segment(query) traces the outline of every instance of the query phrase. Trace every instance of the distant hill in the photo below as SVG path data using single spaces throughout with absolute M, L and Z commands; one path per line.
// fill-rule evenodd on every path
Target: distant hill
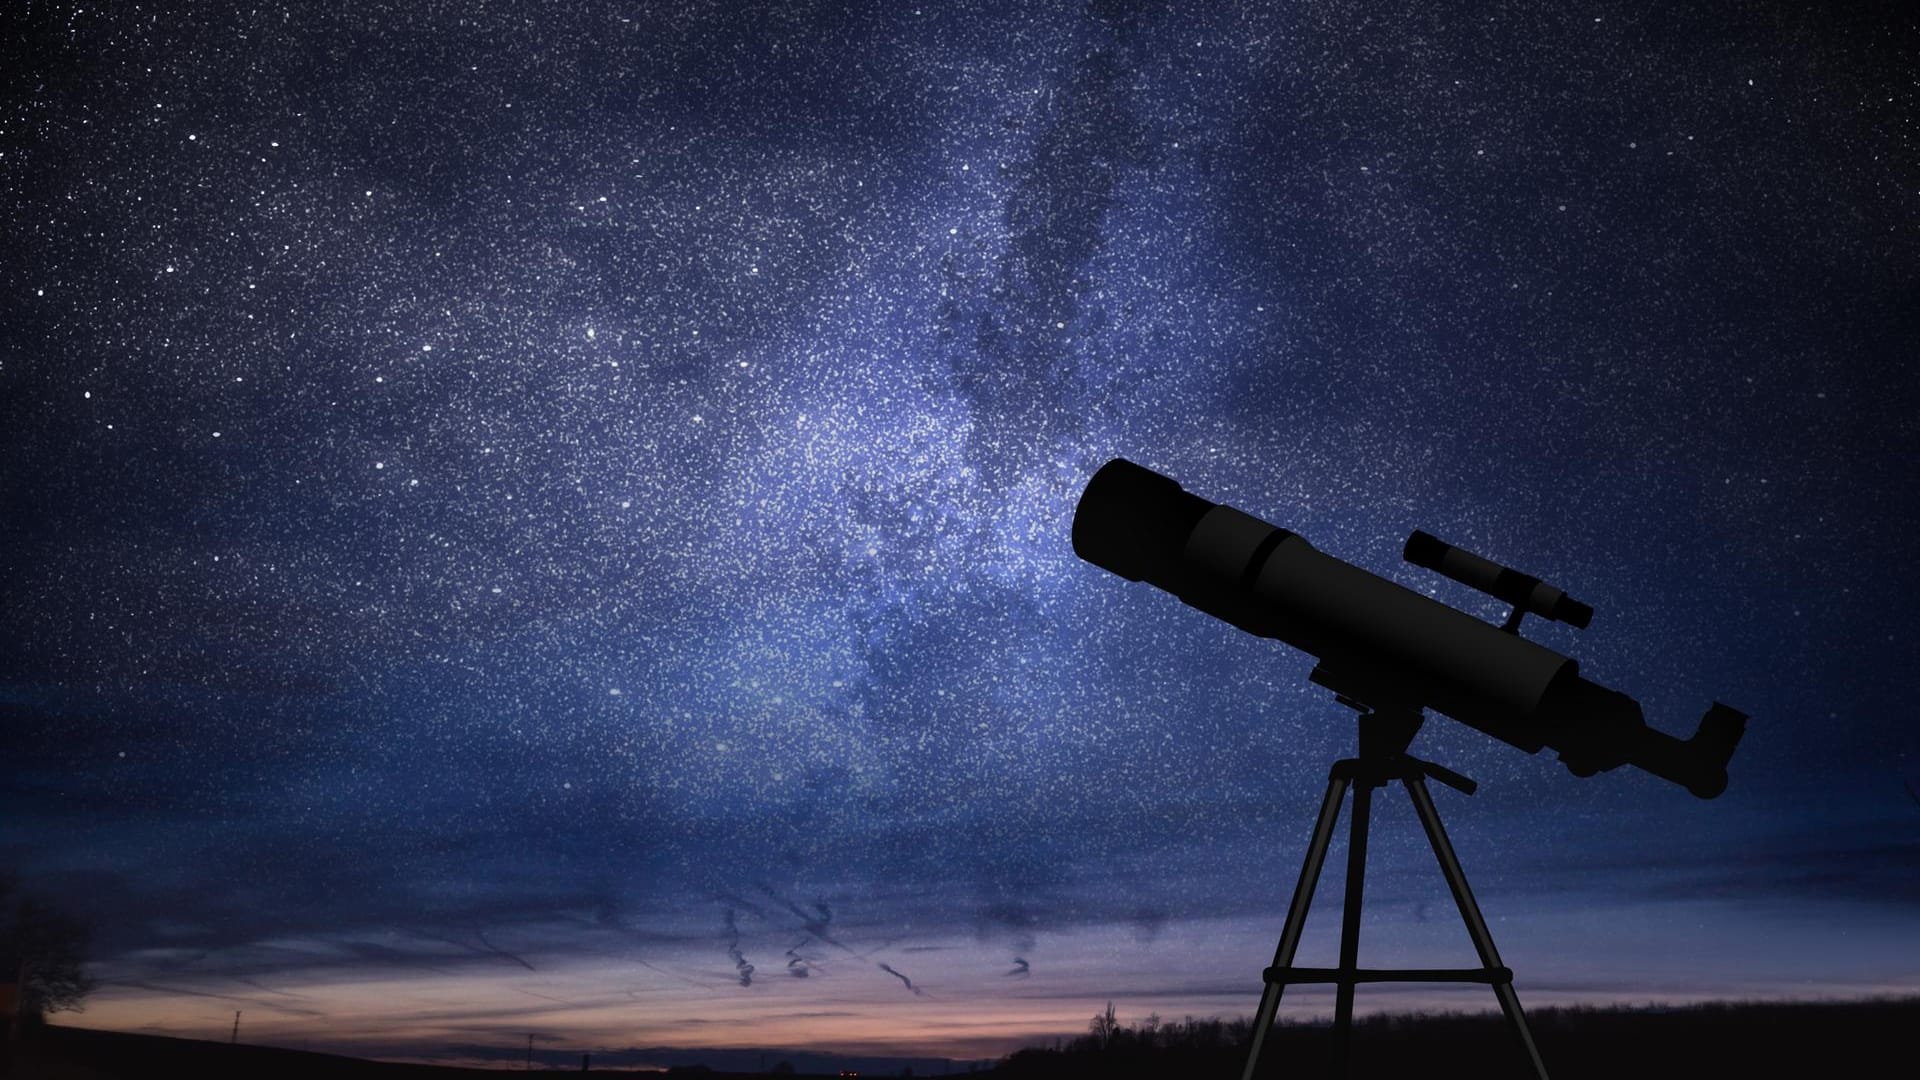
M 376 1061 L 326 1053 L 49 1025 L 32 1032 L 17 1046 L 11 1072 L 0 1069 L 4 1080 L 142 1080 L 179 1077 L 185 1080 L 499 1080 L 505 1071 L 521 1071 L 518 1055 L 502 1054 L 500 1067 L 481 1069 Z M 652 1061 L 702 1058 L 725 1065 L 764 1058 L 769 1068 L 788 1059 L 802 1068 L 818 1069 L 820 1060 L 835 1056 L 805 1051 L 791 1052 L 717 1049 L 707 1052 L 682 1049 L 653 1052 L 619 1051 L 595 1056 L 591 1074 L 702 1080 L 769 1076 L 760 1070 L 726 1071 L 697 1064 L 675 1065 L 664 1070 L 623 1067 L 613 1063 L 626 1054 L 643 1054 Z M 579 1073 L 577 1051 L 557 1059 L 553 1051 L 540 1050 L 534 1060 L 535 1071 Z M 964 1065 L 942 1059 L 898 1059 L 916 1061 L 916 1076 L 964 1075 Z M 867 1077 L 900 1075 L 901 1066 L 871 1067 L 878 1059 L 848 1058 Z M 781 1074 L 798 1078 L 836 1076 L 838 1072 L 800 1071 Z
M 479 1069 L 385 1062 L 315 1052 L 55 1026 L 42 1029 L 20 1045 L 8 1080 L 127 1080 L 174 1076 L 189 1080 L 448 1080 L 500 1080 L 504 1069 Z M 723 1073 L 692 1067 L 664 1071 L 595 1069 L 594 1073 L 717 1080 L 757 1074 Z M 540 1072 L 552 1067 L 541 1063 Z
M 118 1080 L 122 1078 L 179 1077 L 185 1080 L 335 1080 L 349 1077 L 388 1080 L 464 1080 L 468 1078 L 499 1078 L 495 1071 L 368 1061 L 345 1056 L 266 1047 L 49 1025 L 27 1035 L 16 1048 L 13 1075 L 7 1080 Z

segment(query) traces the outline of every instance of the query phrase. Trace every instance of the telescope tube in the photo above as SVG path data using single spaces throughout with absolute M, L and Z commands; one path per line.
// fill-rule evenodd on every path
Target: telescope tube
M 1078 501 L 1071 538 L 1077 556 L 1130 580 L 1146 582 L 1250 633 L 1280 641 L 1318 657 L 1329 670 L 1360 674 L 1380 699 L 1366 703 L 1378 707 L 1395 701 L 1434 709 L 1531 754 L 1550 746 L 1577 776 L 1631 763 L 1710 799 L 1726 787 L 1725 765 L 1744 725 L 1744 715 L 1717 703 L 1693 740 L 1682 741 L 1648 728 L 1634 699 L 1579 677 L 1578 662 L 1313 548 L 1305 539 L 1237 510 L 1193 495 L 1169 478 L 1123 459 L 1113 459 L 1094 475 Z

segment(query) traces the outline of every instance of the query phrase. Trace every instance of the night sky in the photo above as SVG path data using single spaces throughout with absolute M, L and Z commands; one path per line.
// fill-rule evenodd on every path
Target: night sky
M 763 1047 L 979 1058 L 1077 1031 L 1110 999 L 1123 1019 L 1252 1013 L 1331 761 L 1353 749 L 1353 716 L 1304 678 L 1313 661 L 1075 559 L 1067 539 L 1076 497 L 1096 467 L 1121 455 L 1300 534 L 1322 550 L 1496 621 L 1504 607 L 1398 558 L 1417 527 L 1559 584 L 1597 610 L 1590 629 L 1526 628 L 1682 736 L 1716 698 L 1752 714 L 1725 796 L 1708 802 L 1631 767 L 1587 779 L 1435 716 L 1414 749 L 1482 782 L 1436 798 L 1525 1005 L 1851 996 L 1920 991 L 1920 734 L 1912 698 L 1920 493 L 1920 135 L 1915 16 L 1896 7 L 1499 3 L 1466 7 L 1369 1 L 1266 6 L 482 3 L 8 6 L 0 31 L 0 868 L 95 922 L 98 991 L 73 1023 L 219 1038 L 243 1010 L 242 1040 L 438 1060 L 518 1060 L 526 1041 L 610 1061 L 669 1063 L 667 1048 Z M 1465 966 L 1473 954 L 1404 797 L 1377 800 L 1362 963 Z M 1366 987 L 1361 1008 L 1493 1008 L 1485 988 Z M 1332 963 L 1341 887 L 1332 862 L 1300 962 Z M 1332 995 L 1296 990 L 1282 1015 L 1326 1015 Z

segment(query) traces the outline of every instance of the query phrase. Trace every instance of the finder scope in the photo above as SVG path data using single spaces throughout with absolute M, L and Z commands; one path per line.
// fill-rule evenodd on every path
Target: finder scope
M 1518 619 L 1526 611 L 1585 627 L 1593 609 L 1540 582 L 1418 532 L 1408 541 L 1406 557 L 1515 604 L 1506 629 L 1495 626 L 1317 550 L 1299 535 L 1187 492 L 1170 478 L 1118 457 L 1098 470 L 1079 499 L 1072 528 L 1072 544 L 1078 557 L 1130 580 L 1145 582 L 1248 632 L 1284 642 L 1319 658 L 1322 669 L 1340 675 L 1341 693 L 1372 707 L 1432 708 L 1531 754 L 1550 746 L 1573 773 L 1585 776 L 1628 763 L 1710 799 L 1725 790 L 1727 764 L 1744 730 L 1746 714 L 1715 702 L 1691 739 L 1681 740 L 1648 727 L 1635 699 L 1580 677 L 1577 662 L 1518 635 Z M 1368 686 L 1364 697 L 1344 687 Z

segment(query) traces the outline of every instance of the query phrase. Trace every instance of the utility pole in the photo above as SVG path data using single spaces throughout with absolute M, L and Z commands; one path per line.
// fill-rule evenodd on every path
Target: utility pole
M 230 1041 L 230 1045 L 237 1045 L 237 1036 L 240 1023 L 241 1011 L 236 1011 Z
M 527 1046 L 525 1068 L 526 1072 L 531 1070 L 531 1061 L 533 1053 L 533 1047 L 534 1033 L 529 1033 L 527 1037 Z

